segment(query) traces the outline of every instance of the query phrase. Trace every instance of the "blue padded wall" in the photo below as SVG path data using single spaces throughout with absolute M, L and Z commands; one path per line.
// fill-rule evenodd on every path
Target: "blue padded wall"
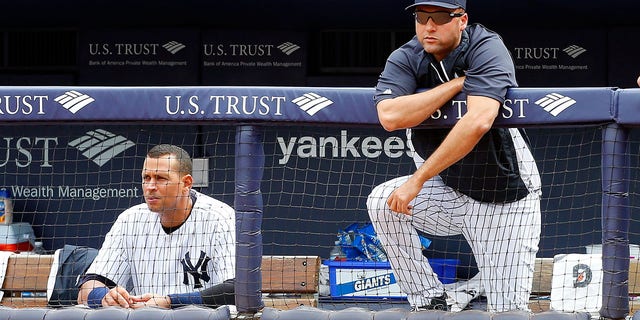
M 265 320 L 372 320 L 461 320 L 589 320 L 591 316 L 587 313 L 562 313 L 551 311 L 535 314 L 527 312 L 514 311 L 499 313 L 493 313 L 477 310 L 471 310 L 455 313 L 440 311 L 430 311 L 412 312 L 408 310 L 399 308 L 394 308 L 375 312 L 367 309 L 354 307 L 335 311 L 329 311 L 311 307 L 302 306 L 295 309 L 289 310 L 282 310 L 271 308 L 265 308 L 260 319 Z
M 188 306 L 174 309 L 147 308 L 139 309 L 125 309 L 117 307 L 112 307 L 97 309 L 90 309 L 79 307 L 67 307 L 58 309 L 46 308 L 24 308 L 24 309 L 0 307 L 0 320 L 110 320 L 171 320 L 175 319 L 194 320 L 227 320 L 231 319 L 230 310 L 228 306 L 223 306 L 216 309 L 208 308 L 197 306 Z

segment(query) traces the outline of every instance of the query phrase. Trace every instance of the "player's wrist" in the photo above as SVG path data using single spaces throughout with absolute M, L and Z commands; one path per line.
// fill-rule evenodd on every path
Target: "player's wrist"
M 202 297 L 200 292 L 188 292 L 190 293 L 169 294 L 168 297 L 171 309 L 184 306 L 189 305 L 202 305 Z
M 95 288 L 88 294 L 87 299 L 87 305 L 91 308 L 98 308 L 102 307 L 102 301 L 107 294 L 109 293 L 110 289 L 106 287 L 98 287 L 96 288 Z

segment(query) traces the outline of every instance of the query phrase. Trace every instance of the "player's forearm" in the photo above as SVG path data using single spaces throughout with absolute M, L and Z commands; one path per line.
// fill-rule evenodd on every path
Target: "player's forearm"
M 235 279 L 229 279 L 221 283 L 201 291 L 179 294 L 169 294 L 171 308 L 173 308 L 191 304 L 199 304 L 211 307 L 218 307 L 224 305 L 235 305 Z
M 215 285 L 200 292 L 203 300 L 203 304 L 210 307 L 216 307 L 224 305 L 235 305 L 235 279 L 228 279 L 222 283 Z
M 91 308 L 99 308 L 105 306 L 119 306 L 125 308 L 130 308 L 131 297 L 128 291 L 123 286 L 117 286 L 110 288 L 102 282 L 97 280 L 88 280 L 82 284 L 79 290 L 77 302 L 88 306 Z
M 491 128 L 499 110 L 499 103 L 491 98 L 476 96 L 468 96 L 468 111 L 453 127 L 443 142 L 414 174 L 414 178 L 423 183 L 465 157 L 477 144 L 480 140 Z
M 90 292 L 96 288 L 107 287 L 105 284 L 99 281 L 95 280 L 90 280 L 85 282 L 84 282 L 79 289 L 77 301 L 78 304 L 82 304 L 86 305 Z
M 426 91 L 410 95 L 400 96 L 392 99 L 388 99 L 380 101 L 377 106 L 379 121 L 385 130 L 390 131 L 414 127 L 420 124 L 430 117 L 435 112 L 459 93 L 462 89 L 464 81 L 464 77 L 453 79 L 453 80 Z
M 442 143 L 414 174 L 414 178 L 423 183 L 441 172 L 466 156 L 475 146 L 485 132 L 475 130 L 471 130 L 465 124 L 463 119 L 458 123 L 451 131 Z

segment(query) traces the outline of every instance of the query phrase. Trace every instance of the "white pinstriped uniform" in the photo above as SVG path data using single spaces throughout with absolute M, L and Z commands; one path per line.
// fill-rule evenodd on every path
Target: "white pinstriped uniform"
M 193 190 L 197 199 L 186 222 L 168 235 L 162 228 L 158 214 L 151 212 L 146 204 L 137 205 L 126 210 L 120 215 L 106 236 L 105 240 L 96 258 L 87 272 L 103 276 L 124 287 L 131 280 L 133 287 L 132 294 L 154 293 L 164 295 L 172 293 L 185 293 L 207 288 L 235 277 L 235 212 L 229 205 Z M 191 273 L 185 273 L 185 264 Z

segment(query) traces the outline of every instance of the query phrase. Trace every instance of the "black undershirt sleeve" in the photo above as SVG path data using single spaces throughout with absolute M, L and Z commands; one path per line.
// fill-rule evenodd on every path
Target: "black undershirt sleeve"
M 117 284 L 111 280 L 103 276 L 96 274 L 85 274 L 78 282 L 77 287 L 81 287 L 84 283 L 90 280 L 96 280 L 101 282 L 105 284 L 108 288 L 113 288 L 117 286 Z
M 223 305 L 235 305 L 235 284 L 234 286 L 235 279 L 230 279 L 219 284 L 201 291 L 203 305 L 216 308 Z

